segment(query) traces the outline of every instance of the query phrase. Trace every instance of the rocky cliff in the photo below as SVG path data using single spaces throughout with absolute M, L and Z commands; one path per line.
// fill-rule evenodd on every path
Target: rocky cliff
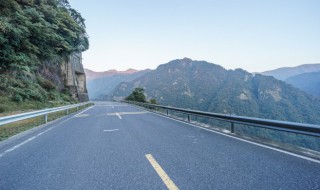
M 81 14 L 71 7 L 68 1 L 24 1 L 2 0 L 0 2 L 0 112 L 6 112 L 39 109 L 79 102 L 88 100 L 86 85 L 86 79 L 82 63 L 81 53 L 89 48 L 89 42 L 84 21 L 85 21 Z
M 68 92 L 72 97 L 74 99 L 81 102 L 87 101 L 89 100 L 86 85 L 86 77 L 82 63 L 82 53 L 72 53 L 66 60 L 56 63 L 49 61 L 44 62 L 38 69 L 37 76 L 41 76 L 45 81 L 50 81 L 55 88 L 60 92 Z M 45 90 L 50 90 L 49 88 Z
M 64 82 L 65 87 L 68 88 L 73 97 L 74 98 L 81 102 L 87 101 L 89 100 L 86 85 L 86 77 L 82 63 L 82 54 L 80 53 L 74 53 L 72 54 L 71 54 L 68 61 L 62 64 L 61 65 L 61 72 Z

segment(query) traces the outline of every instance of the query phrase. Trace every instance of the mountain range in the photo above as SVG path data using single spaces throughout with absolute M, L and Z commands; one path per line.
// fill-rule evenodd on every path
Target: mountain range
M 318 72 L 311 72 L 305 73 L 287 78 L 285 81 L 290 84 L 312 95 L 320 97 L 320 71 Z
M 286 67 L 260 73 L 265 75 L 272 76 L 278 79 L 286 82 L 291 85 L 304 91 L 309 94 L 320 97 L 320 64 L 306 64 L 295 67 Z
M 261 74 L 269 76 L 272 76 L 280 80 L 284 81 L 289 78 L 295 76 L 306 73 L 308 73 L 320 71 L 320 63 L 316 63 L 314 64 L 305 64 L 294 67 L 284 67 L 268 71 L 262 72 Z
M 115 89 L 116 86 L 122 82 L 129 82 L 145 74 L 151 70 L 144 70 L 140 71 L 132 69 L 127 69 L 129 70 L 123 71 L 112 70 L 101 72 L 96 72 L 85 68 L 85 72 L 87 77 L 87 87 L 89 94 L 90 101 L 91 100 L 102 100 Z
M 160 104 L 184 108 L 221 113 L 264 118 L 309 123 L 320 123 L 320 99 L 310 95 L 282 81 L 278 80 L 273 77 L 259 74 L 253 74 L 241 69 L 231 70 L 227 70 L 218 65 L 202 61 L 196 61 L 186 58 L 182 59 L 174 60 L 166 64 L 161 65 L 156 69 L 148 72 L 130 81 L 120 83 L 111 94 L 108 95 L 108 99 L 114 99 L 119 100 L 129 95 L 135 87 L 143 87 L 148 98 L 155 98 Z

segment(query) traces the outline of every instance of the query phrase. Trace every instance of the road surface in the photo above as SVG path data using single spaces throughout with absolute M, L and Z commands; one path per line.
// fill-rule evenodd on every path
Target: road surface
M 101 102 L 90 108 L 50 123 L 46 125 L 23 133 L 0 143 L 0 189 L 6 190 L 17 189 L 69 189 L 138 189 L 206 189 L 285 189 L 320 189 L 320 162 L 305 159 L 243 141 L 196 127 L 124 104 L 109 102 Z

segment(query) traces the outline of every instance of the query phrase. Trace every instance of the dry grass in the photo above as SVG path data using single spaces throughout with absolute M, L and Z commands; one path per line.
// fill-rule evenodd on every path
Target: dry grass
M 20 121 L 13 123 L 0 126 L 0 141 L 4 140 L 12 136 L 29 129 L 39 125 L 44 124 L 44 116 L 41 116 L 34 118 Z

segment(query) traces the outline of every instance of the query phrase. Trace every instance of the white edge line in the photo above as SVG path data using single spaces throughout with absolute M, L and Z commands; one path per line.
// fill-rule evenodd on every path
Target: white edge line
M 95 106 L 92 106 L 76 114 L 72 117 L 70 119 L 75 117 L 85 112 L 86 111 L 87 111 Z
M 0 158 L 6 154 L 10 152 L 15 150 L 16 149 L 33 140 L 43 134 L 51 130 L 61 124 L 64 123 L 74 117 L 92 108 L 93 106 L 90 107 L 80 112 L 72 117 L 69 117 L 71 118 L 65 120 L 57 125 L 50 128 L 33 136 L 26 140 L 16 145 L 9 149 L 8 149 L 1 154 L 0 153 Z
M 104 130 L 104 132 L 109 132 L 118 131 L 120 129 L 113 129 L 109 130 Z
M 54 128 L 50 128 L 38 134 L 33 136 L 26 140 L 16 145 L 9 149 L 8 149 L 1 154 L 0 153 L 0 158 L 7 153 L 8 153 L 15 150 L 16 149 L 29 142 L 30 141 L 31 141 L 43 134 L 53 129 Z
M 116 111 L 116 115 L 117 115 L 119 119 L 122 119 L 121 115 L 117 112 Z
M 320 160 L 315 159 L 304 156 L 290 152 L 272 147 L 254 142 L 244 139 L 237 137 L 231 136 L 227 134 L 226 134 L 216 131 L 204 128 L 187 122 L 181 121 L 177 119 L 166 116 L 155 112 L 152 112 L 148 111 L 148 112 L 153 114 L 156 115 L 166 118 L 182 123 L 195 127 L 201 129 L 218 134 L 231 138 L 235 139 L 252 144 L 265 148 L 280 152 L 286 154 L 303 159 L 310 161 L 315 162 L 320 164 Z M 142 108 L 136 107 L 138 109 L 143 110 Z

